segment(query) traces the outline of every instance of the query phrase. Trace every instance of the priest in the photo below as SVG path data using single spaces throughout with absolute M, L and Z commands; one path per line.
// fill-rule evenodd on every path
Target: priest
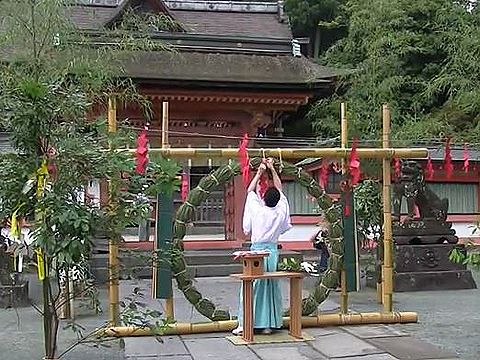
M 243 219 L 243 230 L 246 235 L 251 235 L 251 251 L 267 250 L 270 254 L 264 260 L 264 268 L 266 272 L 272 272 L 277 270 L 279 256 L 278 249 L 278 240 L 280 236 L 291 228 L 289 205 L 287 200 L 282 191 L 281 181 L 273 165 L 273 159 L 269 159 L 260 164 L 257 173 L 249 185 Z M 282 296 L 279 280 L 266 279 L 254 281 L 254 328 L 264 334 L 271 334 L 274 329 L 282 328 Z M 261 178 L 267 170 L 271 173 L 273 186 L 268 187 L 264 193 L 259 194 Z M 243 308 L 241 300 L 238 314 L 239 326 L 232 332 L 236 335 L 241 335 L 243 331 Z M 240 299 L 242 300 L 242 293 Z

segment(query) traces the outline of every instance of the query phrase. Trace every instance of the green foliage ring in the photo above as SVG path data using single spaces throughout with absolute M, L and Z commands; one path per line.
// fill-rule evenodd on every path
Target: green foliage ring
M 193 279 L 187 274 L 187 266 L 183 252 L 183 239 L 186 233 L 187 224 L 193 221 L 196 207 L 208 198 L 212 190 L 232 180 L 234 176 L 240 175 L 240 165 L 236 162 L 223 166 L 202 178 L 198 186 L 190 192 L 184 204 L 181 205 L 176 214 L 173 235 L 173 246 L 178 250 L 172 258 L 172 271 L 178 286 L 186 298 L 195 308 L 198 312 L 213 321 L 232 319 L 230 313 L 225 310 L 218 309 L 210 300 L 203 297 L 193 284 Z M 328 296 L 330 291 L 337 288 L 343 261 L 343 244 L 341 214 L 339 207 L 324 191 L 310 174 L 292 164 L 275 161 L 274 165 L 278 172 L 284 176 L 293 177 L 296 181 L 306 188 L 309 194 L 315 198 L 320 208 L 325 214 L 329 214 L 328 219 L 331 236 L 329 240 L 332 249 L 331 254 L 326 272 L 310 293 L 302 302 L 302 314 L 306 316 L 311 315 Z M 251 168 L 257 168 L 260 163 L 261 158 L 253 158 L 250 162 Z

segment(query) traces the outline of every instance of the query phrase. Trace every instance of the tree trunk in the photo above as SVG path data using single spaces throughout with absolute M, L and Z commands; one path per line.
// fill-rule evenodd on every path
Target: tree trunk
M 317 25 L 315 30 L 314 43 L 314 59 L 316 59 L 319 57 L 320 53 L 321 38 L 320 29 L 321 31 L 320 26 Z
M 52 293 L 50 277 L 46 276 L 42 282 L 43 306 L 43 317 L 44 337 L 45 355 L 45 359 L 55 359 L 57 344 L 57 340 L 58 326 L 59 324 L 56 307 L 55 300 Z

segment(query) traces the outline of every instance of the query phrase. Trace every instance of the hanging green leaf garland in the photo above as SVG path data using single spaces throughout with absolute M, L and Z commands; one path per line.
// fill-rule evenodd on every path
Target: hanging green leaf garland
M 236 162 L 222 166 L 203 178 L 197 187 L 190 192 L 185 202 L 178 209 L 175 220 L 173 236 L 173 245 L 177 250 L 172 257 L 172 271 L 178 286 L 186 298 L 196 309 L 201 314 L 213 321 L 232 319 L 230 313 L 225 310 L 218 309 L 212 301 L 203 297 L 193 284 L 193 279 L 187 274 L 187 266 L 183 252 L 183 239 L 186 233 L 187 224 L 193 221 L 196 207 L 206 200 L 214 189 L 227 183 L 240 173 L 240 165 Z M 329 241 L 331 248 L 331 254 L 326 272 L 307 297 L 303 299 L 302 308 L 302 315 L 307 316 L 313 313 L 328 296 L 330 291 L 337 288 L 343 260 L 343 242 L 342 231 L 341 208 L 334 202 L 308 173 L 290 163 L 275 161 L 274 166 L 281 175 L 294 178 L 296 182 L 305 187 L 310 195 L 315 198 L 329 225 Z M 252 168 L 257 168 L 261 161 L 261 158 L 254 158 L 249 161 Z

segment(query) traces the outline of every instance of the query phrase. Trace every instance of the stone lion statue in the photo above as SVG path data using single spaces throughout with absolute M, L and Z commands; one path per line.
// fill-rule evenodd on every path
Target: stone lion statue
M 393 183 L 393 217 L 396 222 L 400 220 L 402 200 L 404 198 L 406 199 L 408 214 L 407 220 L 413 220 L 415 215 L 415 205 L 418 209 L 420 214 L 420 220 L 434 220 L 446 222 L 449 204 L 448 199 L 440 199 L 433 191 L 429 189 L 425 182 L 424 173 L 422 168 L 416 161 L 408 160 L 403 160 L 401 163 L 401 173 L 399 178 Z

